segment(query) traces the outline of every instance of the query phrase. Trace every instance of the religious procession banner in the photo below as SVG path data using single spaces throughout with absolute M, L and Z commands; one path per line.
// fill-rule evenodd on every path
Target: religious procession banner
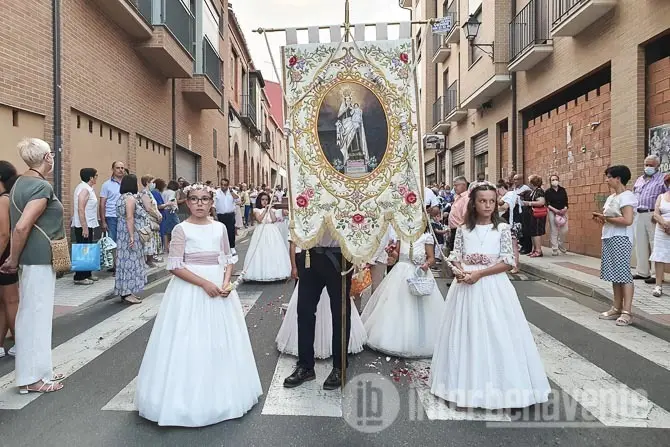
M 371 260 L 390 223 L 404 242 L 413 242 L 424 233 L 426 225 L 423 209 L 422 163 L 419 144 L 416 105 L 416 88 L 412 65 L 412 40 L 405 39 L 394 41 L 315 43 L 285 46 L 283 55 L 289 138 L 289 162 L 291 233 L 294 242 L 303 249 L 315 246 L 326 229 L 338 240 L 346 257 L 357 265 Z

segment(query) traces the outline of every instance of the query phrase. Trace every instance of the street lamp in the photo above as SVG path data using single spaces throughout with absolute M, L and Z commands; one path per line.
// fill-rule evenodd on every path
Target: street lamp
M 494 54 L 494 43 L 488 44 L 483 44 L 475 43 L 474 40 L 477 37 L 481 24 L 474 15 L 470 15 L 469 19 L 463 26 L 466 38 L 469 42 L 471 46 L 476 47 L 480 49 L 485 53 L 492 59 Z M 483 48 L 485 47 L 491 48 L 489 51 Z

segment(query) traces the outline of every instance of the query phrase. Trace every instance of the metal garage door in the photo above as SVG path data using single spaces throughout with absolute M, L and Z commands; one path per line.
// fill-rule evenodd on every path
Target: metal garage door
M 473 155 L 476 156 L 481 155 L 488 152 L 488 134 L 489 133 L 485 132 L 473 138 Z
M 176 156 L 176 178 L 182 177 L 192 184 L 198 180 L 197 170 L 198 162 L 197 156 L 182 148 L 177 147 Z

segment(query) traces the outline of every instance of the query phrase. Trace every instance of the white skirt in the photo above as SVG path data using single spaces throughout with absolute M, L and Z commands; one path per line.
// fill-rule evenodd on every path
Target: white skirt
M 137 381 L 136 401 L 140 416 L 165 426 L 199 427 L 241 417 L 257 403 L 262 390 L 241 304 L 237 292 L 233 291 L 227 298 L 210 298 L 201 288 L 173 276 L 166 291 L 143 358 Z M 215 283 L 220 283 L 223 277 L 225 266 L 188 265 L 189 270 Z
M 371 348 L 390 355 L 406 358 L 419 358 L 430 357 L 433 353 L 436 339 L 440 325 L 440 317 L 444 300 L 436 284 L 431 295 L 420 297 L 413 296 L 410 291 L 406 280 L 414 274 L 416 266 L 408 262 L 402 261 L 394 266 L 374 292 L 364 309 L 362 315 L 362 319 L 368 336 L 367 345 Z M 428 275 L 432 278 L 432 273 L 428 271 Z
M 332 356 L 332 315 L 330 307 L 330 299 L 326 289 L 324 288 L 317 306 L 314 345 L 315 359 L 326 359 Z M 298 357 L 298 317 L 297 313 L 298 301 L 298 285 L 294 290 L 281 326 L 276 337 L 277 348 L 280 352 Z M 367 336 L 360 316 L 352 299 L 350 336 L 348 350 L 351 355 L 363 351 Z
M 473 285 L 454 282 L 450 288 L 441 317 L 442 324 L 432 361 L 430 381 L 431 393 L 460 407 L 492 409 L 521 408 L 547 401 L 551 390 L 536 346 L 515 290 L 505 272 L 483 278 Z M 463 265 L 466 271 L 478 270 L 483 267 Z
M 244 267 L 245 274 L 244 279 L 249 281 L 268 282 L 279 281 L 289 278 L 291 274 L 291 267 L 290 260 L 286 243 L 283 239 L 280 231 L 276 224 L 259 224 L 255 229 L 245 258 Z

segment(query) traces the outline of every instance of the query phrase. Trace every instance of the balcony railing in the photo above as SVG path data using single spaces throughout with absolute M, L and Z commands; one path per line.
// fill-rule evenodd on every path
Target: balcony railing
M 219 92 L 221 92 L 221 86 L 222 82 L 221 77 L 221 61 L 217 53 L 207 37 L 203 37 L 203 62 L 204 74 L 208 77 L 210 81 Z
M 448 117 L 458 106 L 458 81 L 456 80 L 449 86 L 447 90 L 444 98 L 445 102 L 444 109 L 444 118 Z
M 435 55 L 441 50 L 445 48 L 447 44 L 445 42 L 445 35 L 443 34 L 438 34 L 434 33 L 433 36 L 433 44 L 434 52 L 433 54 Z
M 550 15 L 549 0 L 531 0 L 515 17 L 510 24 L 510 61 L 512 61 L 530 47 L 534 45 L 545 44 L 551 39 L 550 30 Z
M 193 15 L 180 0 L 161 0 L 161 24 L 165 25 L 192 57 L 195 53 L 194 37 L 195 23 L 195 19 Z
M 572 13 L 573 10 L 577 9 L 580 5 L 584 3 L 589 0 L 552 0 L 552 16 L 554 25 L 561 21 L 565 17 Z
M 148 24 L 152 24 L 152 12 L 153 0 L 130 0 L 130 3 L 137 9 L 140 14 Z
M 248 95 L 242 95 L 242 112 L 241 114 L 243 118 L 251 122 L 255 127 L 257 120 L 255 98 L 252 98 Z
M 454 0 L 447 6 L 443 6 L 443 17 L 447 17 L 447 16 L 451 17 L 452 29 L 456 28 L 458 25 L 458 15 L 457 11 L 458 5 L 458 0 Z
M 270 150 L 272 146 L 271 134 L 269 130 L 267 129 L 266 129 L 263 134 L 263 139 L 262 137 L 261 143 L 262 147 L 267 150 Z

